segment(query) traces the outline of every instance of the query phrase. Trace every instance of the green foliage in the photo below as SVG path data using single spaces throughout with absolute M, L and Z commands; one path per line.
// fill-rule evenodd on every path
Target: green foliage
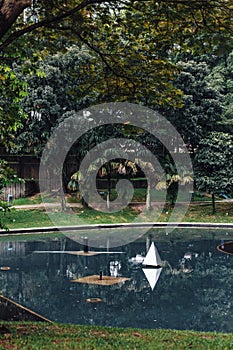
M 23 111 L 22 105 L 21 103 L 27 94 L 25 81 L 24 83 L 17 74 L 11 67 L 6 64 L 0 64 L 0 121 L 1 128 L 0 129 L 0 142 L 5 144 L 5 145 L 9 144 L 12 137 L 17 128 L 22 125 L 22 123 L 26 115 Z
M 233 137 L 232 135 L 220 132 L 211 132 L 200 142 L 198 150 L 195 156 L 195 160 L 194 165 L 196 186 L 200 190 L 206 191 L 213 194 L 232 194 L 233 190 L 233 176 L 232 172 L 233 166 Z
M 202 138 L 205 137 L 206 133 L 216 129 L 217 124 L 221 119 L 221 115 L 223 110 L 222 103 L 223 103 L 221 94 L 212 86 L 212 82 L 208 79 L 210 72 L 210 66 L 208 63 L 208 56 L 199 58 L 193 56 L 183 61 L 178 61 L 177 65 L 180 67 L 181 71 L 177 76 L 175 84 L 184 93 L 183 100 L 183 108 L 169 108 L 165 110 L 167 118 L 174 124 L 190 151 L 194 152 Z
M 68 36 L 71 40 L 80 39 L 87 40 L 89 44 L 99 48 L 95 44 L 101 41 L 102 31 L 103 27 L 109 34 L 114 45 L 119 38 L 119 32 L 124 32 L 126 39 L 126 44 L 128 44 L 127 39 L 131 39 L 132 47 L 134 44 L 134 39 L 141 40 L 146 39 L 145 44 L 151 45 L 153 38 L 158 39 L 154 43 L 155 51 L 166 50 L 173 47 L 174 43 L 187 47 L 191 45 L 195 48 L 206 46 L 210 43 L 216 45 L 232 27 L 232 5 L 231 1 L 215 1 L 207 0 L 204 2 L 197 2 L 193 0 L 188 2 L 177 2 L 164 0 L 156 2 L 152 0 L 122 0 L 106 1 L 94 0 L 81 2 L 77 0 L 67 1 L 62 1 L 58 0 L 52 1 L 42 0 L 44 1 L 33 1 L 31 7 L 29 4 L 23 16 L 19 16 L 16 22 L 9 27 L 8 31 L 2 39 L 2 44 L 1 49 L 8 47 L 13 42 L 25 34 L 29 35 L 33 31 L 37 31 L 37 37 L 41 36 L 47 44 L 47 47 L 51 45 L 55 46 L 58 41 L 58 37 L 63 38 Z M 14 7 L 12 10 L 14 14 Z
M 8 166 L 7 162 L 1 159 L 0 160 L 0 195 L 2 190 L 2 189 L 8 185 L 19 182 L 20 180 L 16 175 L 12 168 Z M 2 216 L 1 213 L 3 213 L 3 217 L 10 209 L 9 204 L 5 202 L 0 199 L 0 229 L 3 229 L 8 230 L 8 229 L 7 225 L 5 225 L 1 217 Z
M 160 177 L 160 181 L 157 183 L 155 188 L 158 190 L 162 190 L 166 189 L 167 191 L 167 200 L 169 201 L 171 205 L 174 205 L 177 197 L 178 191 L 180 190 L 179 186 L 184 186 L 189 183 L 191 183 L 194 181 L 190 174 L 185 167 L 186 166 L 180 166 L 179 173 L 178 172 L 176 166 L 170 158 L 170 157 L 166 156 L 163 160 L 163 163 L 164 173 L 162 177 Z
M 225 52 L 220 55 L 222 56 L 214 56 L 212 59 L 212 70 L 210 75 L 209 80 L 213 87 L 222 95 L 222 99 L 223 111 L 221 120 L 218 123 L 218 129 L 224 132 L 233 134 L 233 118 L 232 114 L 233 106 L 233 86 L 232 82 L 233 74 L 232 75 L 233 67 L 233 53 L 231 48 L 230 52 Z
M 15 21 L 1 38 L 0 48 L 3 52 L 3 62 L 15 62 L 10 64 L 3 63 L 0 69 L 1 92 L 0 109 L 0 121 L 1 125 L 0 138 L 9 147 L 15 141 L 14 153 L 34 153 L 39 156 L 53 129 L 61 121 L 76 111 L 98 103 L 113 101 L 126 101 L 140 103 L 156 109 L 161 106 L 166 117 L 173 122 L 193 153 L 209 131 L 223 130 L 230 133 L 232 129 L 232 54 L 226 57 L 230 50 L 232 42 L 229 37 L 229 33 L 232 28 L 232 1 L 157 1 L 135 1 L 131 0 L 115 1 L 45 1 L 36 1 Z M 100 143 L 108 136 L 99 130 L 85 135 L 77 144 L 80 151 L 76 153 L 79 160 L 91 146 Z M 139 138 L 155 153 L 161 146 L 137 129 L 133 135 Z M 168 173 L 170 178 L 166 179 L 166 185 L 170 188 L 182 180 L 177 175 Z M 228 180 L 223 180 L 221 187 L 229 189 Z M 213 55 L 217 53 L 224 53 L 222 60 Z M 10 138 L 21 125 L 15 140 Z M 126 129 L 120 131 L 125 136 L 132 132 Z M 196 58 L 196 54 L 209 53 L 210 55 Z M 214 66 L 214 75 L 209 73 Z M 212 186 L 209 178 L 208 189 Z M 3 19 L 0 15 L 0 26 Z M 28 118 L 24 123 L 25 114 Z M 204 177 L 199 173 L 198 178 Z
M 3 219 L 2 221 L 2 216 L 5 217 L 7 212 L 11 211 L 10 210 L 9 204 L 5 202 L 0 199 L 0 229 L 8 231 L 9 229 L 7 225 L 6 226 Z
M 30 92 L 24 101 L 23 108 L 28 117 L 26 122 L 22 128 L 18 131 L 13 148 L 15 153 L 33 153 L 37 155 L 41 154 L 42 150 L 50 135 L 52 129 L 56 127 L 60 121 L 64 118 L 63 116 L 67 111 L 76 110 L 87 107 L 88 105 L 96 103 L 99 95 L 94 82 L 98 80 L 97 73 L 99 68 L 94 65 L 96 59 L 89 54 L 87 50 L 77 48 L 70 48 L 65 54 L 59 53 L 53 56 L 49 56 L 33 65 L 29 71 L 27 67 L 25 78 Z
M 232 27 L 232 10 L 231 1 L 224 2 L 207 0 L 203 3 L 194 1 L 185 2 L 165 1 L 136 1 L 130 0 L 104 1 L 94 0 L 81 2 L 77 0 L 67 1 L 56 0 L 52 1 L 33 1 L 31 5 L 27 4 L 24 14 L 15 13 L 14 5 L 10 6 L 10 12 L 18 20 L 4 24 L 4 16 L 0 17 L 0 22 L 6 30 L 1 38 L 0 49 L 13 60 L 18 56 L 23 59 L 27 58 L 33 61 L 45 58 L 48 54 L 60 51 L 64 52 L 73 45 L 81 46 L 85 45 L 97 59 L 87 65 L 86 73 L 92 76 L 92 87 L 95 86 L 97 97 L 101 96 L 102 101 L 119 101 L 140 102 L 153 107 L 160 105 L 173 105 L 180 106 L 181 91 L 173 86 L 172 82 L 176 73 L 176 68 L 169 58 L 171 54 L 183 51 L 189 51 L 196 52 L 209 50 L 224 41 Z M 81 95 L 87 90 L 82 88 Z M 86 86 L 89 91 L 88 80 Z M 25 9 L 22 5 L 21 12 Z
M 2 189 L 3 188 L 10 184 L 19 182 L 19 180 L 14 171 L 8 164 L 5 160 L 0 159 L 0 194 Z

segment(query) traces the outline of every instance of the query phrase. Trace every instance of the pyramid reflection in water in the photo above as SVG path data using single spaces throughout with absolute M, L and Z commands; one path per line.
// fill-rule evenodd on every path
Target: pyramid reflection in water
M 159 278 L 160 274 L 162 270 L 162 268 L 144 268 L 142 269 L 149 283 L 152 290 L 154 289 L 155 285 L 156 285 Z

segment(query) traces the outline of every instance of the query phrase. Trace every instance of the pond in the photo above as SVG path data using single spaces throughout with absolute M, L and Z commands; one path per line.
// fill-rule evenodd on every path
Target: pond
M 89 247 L 87 254 L 82 253 L 88 248 L 67 235 L 57 234 L 29 237 L 0 237 L 0 293 L 51 320 L 62 323 L 68 323 L 124 327 L 190 329 L 195 330 L 233 332 L 233 326 L 233 257 L 216 249 L 218 245 L 222 246 L 226 243 L 233 240 L 233 231 L 199 229 L 177 229 L 170 233 L 161 230 L 151 229 L 148 234 L 136 241 L 123 246 L 107 249 L 103 248 Z M 160 257 L 163 262 L 162 268 L 152 268 L 150 273 L 140 264 L 152 242 L 154 242 Z M 83 232 L 83 237 L 95 235 L 95 230 Z

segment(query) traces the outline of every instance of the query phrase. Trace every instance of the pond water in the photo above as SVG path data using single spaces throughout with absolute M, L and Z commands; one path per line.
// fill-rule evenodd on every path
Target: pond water
M 89 252 L 96 251 L 104 253 L 95 255 L 83 255 L 78 253 L 83 250 L 83 245 L 66 236 L 53 234 L 48 237 L 6 238 L 0 238 L 0 293 L 9 298 L 56 322 L 82 324 L 125 327 L 190 329 L 195 330 L 233 332 L 233 256 L 216 250 L 217 246 L 233 240 L 233 231 L 181 229 L 168 234 L 161 230 L 151 230 L 148 235 L 135 242 L 106 251 L 106 249 L 89 248 Z M 140 256 L 145 256 L 151 242 L 155 243 L 161 259 L 166 262 L 162 269 L 152 269 L 151 276 L 143 268 L 140 262 Z M 106 276 L 113 277 L 107 285 L 103 284 Z M 96 234 L 93 229 L 92 232 L 82 232 L 85 236 Z M 93 276 L 86 280 L 82 278 L 87 276 Z M 101 281 L 100 270 L 103 277 Z

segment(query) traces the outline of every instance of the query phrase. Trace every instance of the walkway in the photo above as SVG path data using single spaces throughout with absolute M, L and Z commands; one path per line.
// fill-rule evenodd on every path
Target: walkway
M 35 209 L 45 209 L 45 207 L 44 203 L 37 203 L 39 204 L 35 204 L 19 205 L 12 205 L 11 208 L 20 209 L 30 210 Z M 57 207 L 61 207 L 61 204 L 59 203 L 46 203 L 46 207 L 56 208 Z M 79 203 L 66 203 L 67 208 L 76 207 L 81 207 L 83 206 Z

